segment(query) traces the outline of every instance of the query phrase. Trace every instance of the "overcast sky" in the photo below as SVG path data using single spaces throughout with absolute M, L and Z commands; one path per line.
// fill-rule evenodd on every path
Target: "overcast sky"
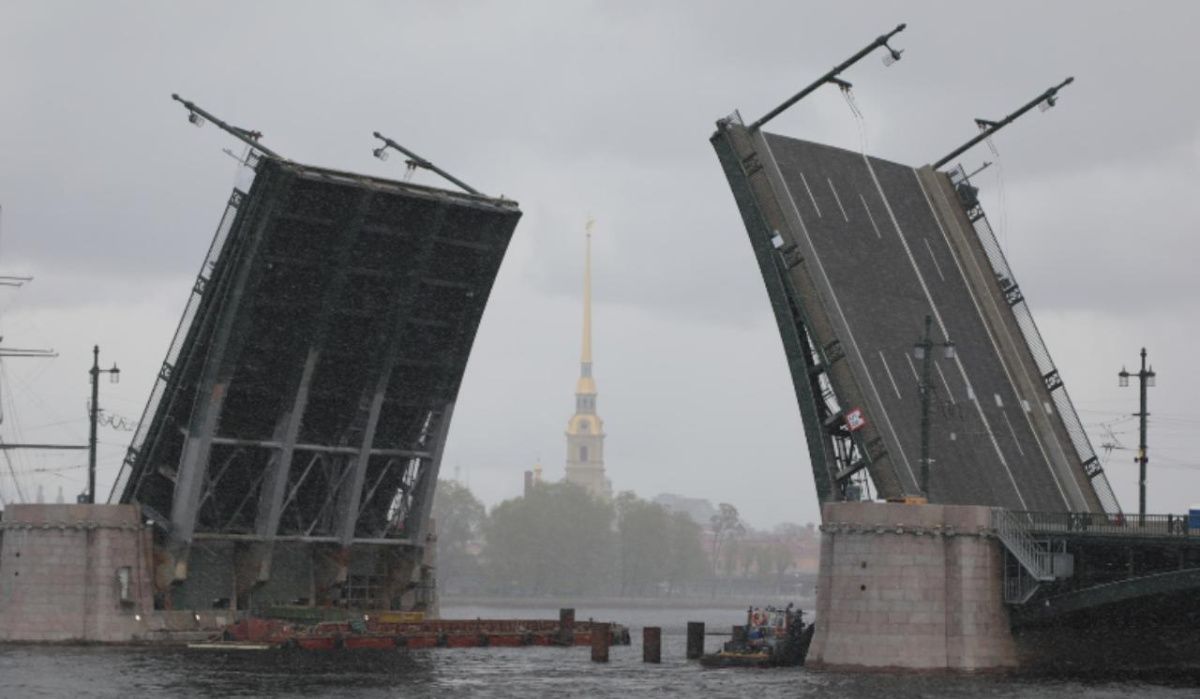
M 735 110 L 755 118 L 886 30 L 909 23 L 893 44 L 906 50 L 902 61 L 887 69 L 875 55 L 849 70 L 872 154 L 917 166 L 935 160 L 974 134 L 973 117 L 998 119 L 1070 74 L 1077 78 L 1050 113 L 1032 113 L 995 138 L 1000 163 L 978 177 L 987 211 L 1094 442 L 1136 447 L 1136 388 L 1118 389 L 1115 373 L 1147 345 L 1160 381 L 1151 393 L 1150 511 L 1180 511 L 1200 500 L 1196 355 L 1200 201 L 1200 56 L 1195 45 L 1200 9 L 1195 3 L 935 3 L 525 2 L 519 3 L 417 2 L 0 2 L 0 272 L 36 276 L 24 289 L 0 289 L 0 323 L 6 347 L 54 347 L 58 359 L 6 359 L 0 379 L 5 441 L 85 442 L 90 346 L 100 343 L 103 364 L 119 363 L 122 382 L 101 386 L 101 406 L 137 421 L 234 180 L 236 142 L 213 127 L 192 128 L 170 94 L 175 91 L 233 123 L 265 132 L 265 144 L 294 160 L 398 179 L 404 163 L 372 159 L 372 130 L 381 130 L 486 193 L 518 199 L 524 213 L 487 308 L 461 391 L 442 469 L 465 480 L 489 505 L 520 493 L 522 472 L 540 458 L 549 478 L 561 478 L 578 364 L 584 220 L 595 216 L 595 372 L 607 431 L 606 464 L 615 488 L 648 496 L 667 491 L 734 503 L 754 526 L 817 519 L 818 510 L 797 407 L 767 298 L 731 195 L 708 141 L 715 120 Z M 862 143 L 852 114 L 837 90 L 825 88 L 771 124 L 776 132 L 850 149 Z M 26 499 L 79 493 L 85 481 L 83 453 L 13 455 Z M 1105 466 L 1124 507 L 1137 509 L 1133 451 L 1114 449 Z M 105 427 L 99 481 L 106 496 L 130 435 Z M 0 462 L 0 498 L 18 498 L 6 463 Z M 971 169 L 996 157 L 983 145 L 961 159 Z

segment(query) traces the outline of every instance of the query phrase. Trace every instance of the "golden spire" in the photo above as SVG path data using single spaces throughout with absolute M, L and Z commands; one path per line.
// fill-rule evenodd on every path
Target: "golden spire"
M 592 360 L 591 343 L 591 269 L 590 258 L 592 229 L 596 220 L 589 216 L 585 226 L 585 259 L 584 282 L 584 310 L 583 337 L 581 363 L 590 364 Z

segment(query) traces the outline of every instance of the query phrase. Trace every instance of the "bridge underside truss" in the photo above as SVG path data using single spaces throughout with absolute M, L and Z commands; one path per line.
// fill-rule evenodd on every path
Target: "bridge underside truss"
M 233 193 L 110 500 L 139 504 L 163 525 L 179 579 L 186 577 L 189 552 L 201 543 L 235 542 L 252 581 L 266 581 L 275 544 L 321 545 L 334 552 L 368 545 L 404 549 L 411 563 L 424 546 L 431 502 L 452 410 L 483 309 L 520 213 L 515 202 L 326 170 L 265 157 L 255 163 L 253 185 Z

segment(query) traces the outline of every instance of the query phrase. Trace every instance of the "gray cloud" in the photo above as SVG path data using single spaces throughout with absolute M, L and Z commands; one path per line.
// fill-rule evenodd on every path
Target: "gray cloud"
M 1195 344 L 1195 192 L 1200 186 L 1197 122 L 1200 59 L 1190 43 L 1200 10 L 1192 4 L 1125 5 L 1092 3 L 905 4 L 758 3 L 748 7 L 719 2 L 357 3 L 334 6 L 285 2 L 185 4 L 9 2 L 0 7 L 0 203 L 4 208 L 0 266 L 35 270 L 40 279 L 6 303 L 5 333 L 72 349 L 100 342 L 122 361 L 128 380 L 109 394 L 136 414 L 230 190 L 235 164 L 220 149 L 237 145 L 213 128 L 191 129 L 169 94 L 175 90 L 236 124 L 263 130 L 269 145 L 300 161 L 399 178 L 403 165 L 370 159 L 372 129 L 386 133 L 486 192 L 517 198 L 525 213 L 486 314 L 457 411 L 446 468 L 460 464 L 489 501 L 518 492 L 521 470 L 540 454 L 550 474 L 560 468 L 577 356 L 581 228 L 588 213 L 596 216 L 597 371 L 614 484 L 650 495 L 665 488 L 739 503 L 756 524 L 817 517 L 798 418 L 775 329 L 738 213 L 707 140 L 715 120 L 736 108 L 755 118 L 890 26 L 906 20 L 904 61 L 886 70 L 874 56 L 849 71 L 874 154 L 912 164 L 932 161 L 973 135 L 972 117 L 999 118 L 1070 73 L 1077 78 L 1054 111 L 1030 115 L 996 138 L 1003 166 L 1003 202 L 993 172 L 979 178 L 993 223 L 1008 220 L 1001 238 L 1078 403 L 1102 411 L 1128 403 L 1129 396 L 1097 389 L 1145 340 L 1172 376 L 1157 394 L 1166 417 L 1197 418 L 1184 396 L 1200 391 L 1178 346 Z M 48 424 L 57 411 L 77 416 L 87 352 L 70 350 L 48 370 L 8 367 Z M 853 149 L 860 145 L 857 127 L 837 90 L 822 90 L 771 125 L 780 132 Z M 1189 472 L 1179 468 L 1162 477 L 1161 503 L 1179 506 Z M 106 469 L 119 462 L 121 434 L 112 434 Z M 993 157 L 982 147 L 962 158 L 969 166 Z

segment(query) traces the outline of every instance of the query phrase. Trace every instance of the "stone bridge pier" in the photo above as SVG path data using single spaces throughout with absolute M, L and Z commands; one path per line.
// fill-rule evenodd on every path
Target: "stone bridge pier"
M 1003 546 L 991 532 L 989 507 L 856 502 L 824 504 L 815 634 L 807 662 L 809 666 L 840 669 L 991 670 L 1017 667 L 1018 655 L 1003 597 Z

